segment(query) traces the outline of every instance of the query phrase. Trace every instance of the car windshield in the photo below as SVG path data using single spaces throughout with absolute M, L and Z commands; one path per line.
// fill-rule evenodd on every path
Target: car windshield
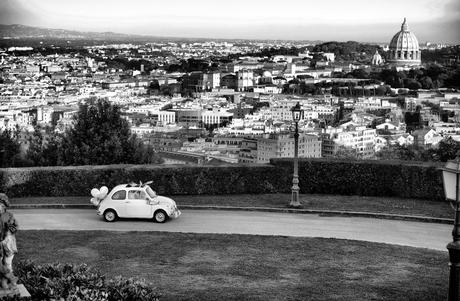
M 156 193 L 150 188 L 152 187 L 147 186 L 146 191 L 148 195 L 152 198 L 155 198 L 156 197 Z

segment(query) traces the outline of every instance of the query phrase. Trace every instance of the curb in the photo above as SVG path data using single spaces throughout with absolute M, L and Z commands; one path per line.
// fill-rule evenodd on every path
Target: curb
M 220 210 L 243 211 L 274 212 L 283 213 L 306 214 L 317 214 L 325 217 L 334 216 L 357 217 L 384 219 L 409 221 L 413 221 L 429 223 L 454 224 L 454 220 L 452 219 L 429 217 L 380 213 L 343 211 L 323 210 L 304 209 L 286 208 L 258 207 L 245 207 L 223 206 L 213 206 L 191 205 L 182 205 L 179 209 L 198 210 Z M 9 206 L 12 209 L 95 209 L 94 205 L 86 204 L 17 204 Z

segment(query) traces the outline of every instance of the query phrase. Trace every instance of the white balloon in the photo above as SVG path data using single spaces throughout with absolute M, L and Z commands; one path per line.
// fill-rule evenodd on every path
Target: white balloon
M 94 187 L 91 191 L 91 195 L 96 198 L 97 198 L 99 193 L 100 193 L 99 189 L 95 188 Z
M 107 186 L 103 186 L 100 188 L 100 192 L 106 195 L 107 195 L 108 191 L 108 187 Z
M 98 205 L 100 201 L 96 198 L 91 198 L 90 202 L 94 205 L 97 206 Z
M 108 188 L 106 186 L 102 186 L 99 191 L 99 193 L 97 197 L 100 199 L 101 199 L 105 198 L 108 192 Z

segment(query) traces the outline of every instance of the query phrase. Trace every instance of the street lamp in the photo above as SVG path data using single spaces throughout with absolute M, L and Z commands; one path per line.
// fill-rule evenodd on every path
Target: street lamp
M 294 145 L 294 170 L 292 184 L 293 182 L 292 189 L 292 194 L 291 198 L 290 207 L 294 207 L 298 208 L 302 206 L 299 201 L 299 193 L 300 187 L 299 189 L 298 170 L 298 140 L 299 136 L 298 125 L 299 121 L 303 118 L 303 114 L 304 112 L 301 108 L 298 101 L 297 104 L 291 109 L 293 121 L 295 122 Z
M 445 195 L 447 200 L 455 202 L 455 219 L 453 231 L 452 230 L 453 241 L 448 244 L 447 248 L 449 252 L 450 264 L 449 288 L 448 297 L 448 301 L 460 301 L 460 219 L 459 196 L 460 154 L 459 152 L 455 160 L 447 162 L 444 168 L 442 168 L 444 188 Z

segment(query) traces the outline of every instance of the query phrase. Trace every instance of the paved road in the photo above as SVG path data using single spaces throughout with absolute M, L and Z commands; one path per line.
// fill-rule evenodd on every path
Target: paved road
M 34 229 L 65 230 L 101 230 L 124 231 L 161 231 L 199 233 L 228 233 L 309 237 L 327 237 L 369 241 L 433 249 L 446 251 L 446 245 L 451 239 L 452 226 L 443 224 L 351 217 L 322 217 L 312 214 L 295 214 L 262 212 L 198 210 L 183 210 L 181 216 L 164 224 L 157 224 L 147 220 L 121 220 L 114 223 L 105 223 L 101 217 L 97 216 L 95 209 L 21 209 L 12 211 L 18 220 L 21 229 L 27 230 Z

